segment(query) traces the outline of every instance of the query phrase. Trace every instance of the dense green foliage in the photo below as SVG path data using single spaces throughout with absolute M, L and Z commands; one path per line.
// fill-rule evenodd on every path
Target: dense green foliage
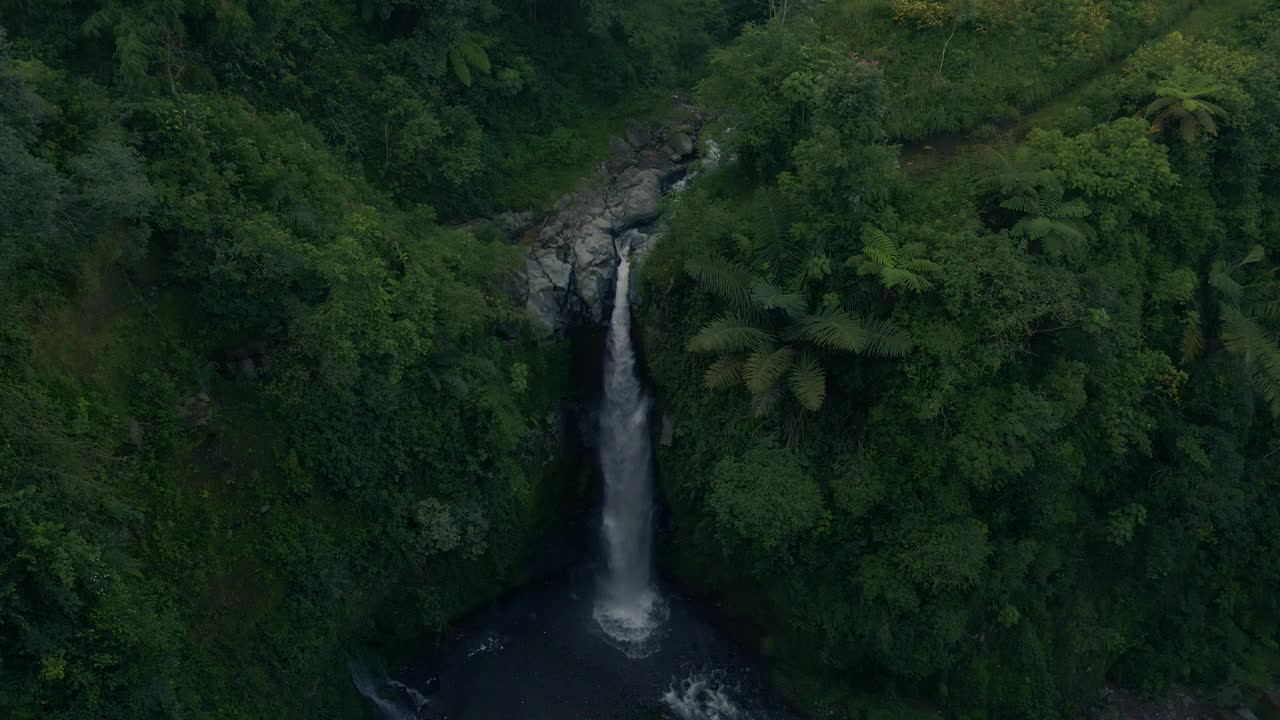
M 97 0 L 57 2 L 0 1 L 0 358 L 0 715 L 7 718 L 352 717 L 358 710 L 343 655 L 380 636 L 422 637 L 504 588 L 541 525 L 558 516 L 571 480 L 555 462 L 547 413 L 568 392 L 562 345 L 536 345 L 503 283 L 521 259 L 517 249 L 449 227 L 446 221 L 509 204 L 538 203 L 593 156 L 614 118 L 633 111 L 694 68 L 728 18 L 720 3 L 537 2 Z
M 1156 692 L 1172 683 L 1203 683 L 1238 695 L 1273 677 L 1280 662 L 1280 127 L 1280 11 L 1274 0 L 770 0 L 0 0 L 0 716 L 13 718 L 350 717 L 360 711 L 345 676 L 345 654 L 385 638 L 424 639 L 507 586 L 540 530 L 586 504 L 582 485 L 555 456 L 550 410 L 573 392 L 564 343 L 534 339 L 506 283 L 521 251 L 465 222 L 506 207 L 538 207 L 584 172 L 625 118 L 659 111 L 673 88 L 696 87 L 726 161 L 669 205 L 670 234 L 645 261 L 641 324 L 659 393 L 675 424 L 674 444 L 659 451 L 661 482 L 671 522 L 663 554 L 677 577 L 755 623 L 791 697 L 811 707 L 871 718 L 897 697 L 967 718 L 1053 718 L 1080 706 L 1105 681 Z M 986 145 L 961 146 L 930 171 L 904 175 L 892 141 L 974 129 Z M 1031 111 L 1097 71 L 1065 104 Z
M 740 159 L 674 203 L 671 234 L 645 265 L 647 304 L 641 319 L 652 372 L 676 429 L 674 444 L 659 451 L 660 479 L 673 516 L 665 557 L 681 579 L 725 599 L 759 627 L 785 686 L 809 706 L 879 718 L 873 696 L 923 700 L 955 718 L 1056 718 L 1088 702 L 1106 681 L 1157 692 L 1175 682 L 1213 685 L 1227 704 L 1271 685 L 1280 662 L 1280 406 L 1280 280 L 1280 8 L 1228 18 L 1208 40 L 1171 34 L 1143 46 L 1058 127 L 957 150 L 952 161 L 909 180 L 894 165 L 884 131 L 936 130 L 901 96 L 902 68 L 849 52 L 846 14 L 859 3 L 829 3 L 811 15 L 749 28 L 717 56 L 701 96 L 720 113 L 724 151 Z M 808 317 L 817 307 L 843 319 L 835 336 L 853 340 L 871 323 L 891 324 L 909 335 L 898 353 L 821 355 L 822 395 L 759 412 L 762 393 L 815 350 L 797 347 L 782 363 L 773 358 L 804 335 L 778 327 Z M 1123 29 L 1140 3 L 985 3 L 985 7 L 1112 8 L 1112 27 Z M 959 128 L 981 117 L 958 112 L 944 92 L 934 108 Z M 1040 75 L 1009 72 L 1005 79 L 1053 92 Z M 753 211 L 763 194 L 778 199 L 773 223 Z M 1145 3 L 1155 20 L 1177 4 Z

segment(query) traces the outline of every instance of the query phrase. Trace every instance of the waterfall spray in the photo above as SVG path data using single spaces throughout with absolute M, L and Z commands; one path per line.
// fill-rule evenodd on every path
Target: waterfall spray
M 629 298 L 630 262 L 624 251 L 618 268 L 614 301 L 606 348 L 603 407 L 600 422 L 600 455 L 604 484 L 602 536 L 607 568 L 601 579 L 593 616 L 605 634 L 621 650 L 634 659 L 646 656 L 657 650 L 657 632 L 666 618 L 667 607 L 653 585 L 651 575 L 652 517 L 653 502 L 650 437 L 648 423 L 650 403 L 636 375 L 634 350 L 631 343 Z

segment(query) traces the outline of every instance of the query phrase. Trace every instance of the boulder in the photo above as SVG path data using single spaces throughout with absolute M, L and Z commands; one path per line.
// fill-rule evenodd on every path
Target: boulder
M 611 154 L 616 157 L 624 157 L 630 154 L 632 149 L 627 141 L 615 135 L 609 138 L 609 146 Z
M 630 168 L 618 177 L 609 208 L 609 214 L 614 232 L 621 232 L 657 218 L 660 211 L 660 202 L 662 194 L 661 173 L 655 169 Z
M 627 123 L 625 131 L 625 136 L 627 141 L 634 149 L 639 150 L 650 143 L 650 136 L 647 130 L 636 121 L 632 120 Z
M 694 153 L 694 144 L 692 138 L 686 133 L 681 132 L 675 134 L 669 139 L 668 144 L 674 157 L 679 158 L 688 157 Z
M 532 226 L 536 219 L 535 214 L 531 211 L 516 212 L 512 211 L 507 211 L 494 216 L 490 222 L 510 240 L 516 239 L 521 234 Z

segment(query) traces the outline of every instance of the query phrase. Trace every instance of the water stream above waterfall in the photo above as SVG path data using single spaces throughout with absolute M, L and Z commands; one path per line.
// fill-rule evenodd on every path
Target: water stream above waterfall
M 599 558 L 569 565 L 568 569 L 525 589 L 457 627 L 443 647 L 397 667 L 372 669 L 354 662 L 350 671 L 354 686 L 367 699 L 366 710 L 370 720 L 654 720 L 785 720 L 793 717 L 768 691 L 758 659 L 712 625 L 702 610 L 654 577 L 652 555 L 654 498 L 649 414 L 651 402 L 641 382 L 631 336 L 629 299 L 630 267 L 626 248 L 621 248 L 606 343 L 597 435 L 602 490 Z

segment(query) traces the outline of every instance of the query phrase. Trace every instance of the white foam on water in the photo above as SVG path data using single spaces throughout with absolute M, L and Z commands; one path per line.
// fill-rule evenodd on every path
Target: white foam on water
M 679 720 L 758 720 L 740 708 L 734 701 L 732 691 L 737 690 L 727 686 L 719 673 L 693 673 L 683 680 L 670 686 L 661 699 L 662 704 Z

